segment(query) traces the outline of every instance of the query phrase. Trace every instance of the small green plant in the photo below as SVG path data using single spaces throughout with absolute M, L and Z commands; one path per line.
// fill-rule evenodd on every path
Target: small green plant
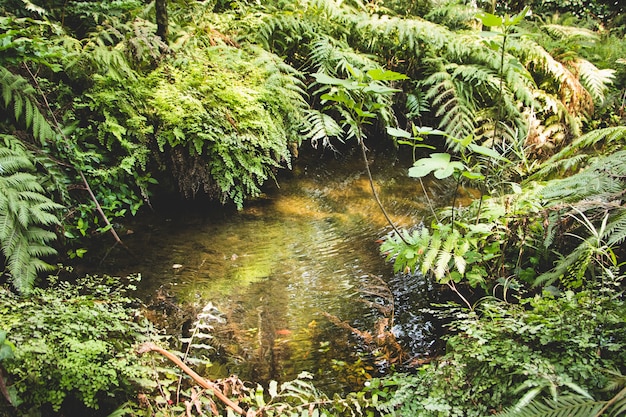
M 126 280 L 106 276 L 102 277 L 87 276 L 72 284 L 50 276 L 47 289 L 34 288 L 27 298 L 16 295 L 4 288 L 0 288 L 0 326 L 8 332 L 15 347 L 13 357 L 7 357 L 2 362 L 9 382 L 7 386 L 12 394 L 12 405 L 17 415 L 28 415 L 31 411 L 49 409 L 59 412 L 67 398 L 74 398 L 82 403 L 88 409 L 96 409 L 114 404 L 137 390 L 142 380 L 148 380 L 149 370 L 136 356 L 134 346 L 149 337 L 151 328 L 132 305 L 134 301 L 128 294 L 138 277 L 130 277 Z
M 616 396 L 603 389 L 614 379 L 609 369 L 621 369 L 626 358 L 624 354 L 626 335 L 622 324 L 626 316 L 626 309 L 622 300 L 589 292 L 576 293 L 569 291 L 553 296 L 547 293 L 540 296 L 519 299 L 519 304 L 507 303 L 490 298 L 479 303 L 473 311 L 449 305 L 444 306 L 443 315 L 452 318 L 445 354 L 422 366 L 411 375 L 398 374 L 372 381 L 367 389 L 370 393 L 369 397 L 383 415 L 460 416 L 484 416 L 517 405 L 522 406 L 545 396 L 555 403 L 563 403 L 570 396 L 593 397 L 604 405 Z

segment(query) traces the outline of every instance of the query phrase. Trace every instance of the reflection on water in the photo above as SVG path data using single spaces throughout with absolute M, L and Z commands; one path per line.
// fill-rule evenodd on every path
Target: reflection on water
M 420 279 L 393 275 L 391 267 L 379 253 L 376 241 L 390 231 L 373 198 L 362 160 L 355 156 L 298 161 L 292 173 L 279 180 L 279 187 L 268 187 L 263 198 L 251 203 L 241 212 L 176 213 L 146 225 L 133 225 L 133 233 L 124 238 L 126 245 L 141 255 L 139 260 L 132 259 L 122 252 L 109 256 L 98 270 L 118 274 L 140 272 L 143 277 L 141 292 L 148 301 L 164 288 L 181 303 L 196 303 L 200 309 L 209 302 L 216 306 L 226 319 L 225 324 L 216 326 L 214 343 L 220 346 L 212 372 L 218 374 L 237 373 L 241 378 L 259 381 L 292 379 L 304 370 L 313 373 L 322 384 L 334 389 L 361 382 L 360 378 L 373 371 L 363 361 L 367 356 L 352 333 L 333 324 L 321 313 L 329 313 L 356 328 L 369 329 L 380 316 L 380 312 L 364 302 L 360 289 L 368 286 L 374 277 L 381 277 L 388 283 L 396 298 L 396 315 L 394 331 L 412 354 L 425 353 L 431 342 L 429 324 L 418 311 L 427 296 L 424 283 Z M 397 163 L 391 156 L 377 155 L 372 162 L 372 169 L 381 198 L 392 218 L 400 226 L 411 226 L 420 222 L 429 212 L 417 181 L 407 177 L 408 164 Z M 445 197 L 432 188 L 431 198 Z M 349 365 L 362 364 L 358 370 Z

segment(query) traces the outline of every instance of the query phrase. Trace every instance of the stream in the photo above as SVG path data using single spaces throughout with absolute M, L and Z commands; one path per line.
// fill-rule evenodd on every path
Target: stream
M 283 382 L 295 378 L 302 370 L 311 373 L 317 386 L 324 390 L 339 392 L 357 387 L 368 378 L 385 372 L 397 358 L 377 346 L 376 341 L 385 326 L 393 332 L 405 353 L 396 366 L 413 358 L 427 356 L 437 336 L 431 320 L 420 311 L 428 305 L 433 292 L 429 284 L 419 277 L 393 273 L 392 265 L 379 252 L 379 240 L 391 230 L 374 199 L 360 153 L 352 151 L 342 155 L 327 151 L 324 155 L 314 152 L 295 161 L 292 171 L 280 173 L 276 183 L 268 183 L 259 199 L 248 203 L 242 211 L 175 204 L 155 205 L 155 213 L 129 224 L 121 231 L 123 241 L 138 257 L 134 258 L 116 247 L 95 267 L 97 271 L 117 275 L 140 273 L 142 277 L 138 292 L 155 316 L 164 319 L 191 339 L 193 356 L 210 358 L 212 365 L 204 372 L 214 378 L 237 374 L 241 379 L 265 383 L 271 379 Z M 409 162 L 398 161 L 394 150 L 369 153 L 371 169 L 380 198 L 393 221 L 400 227 L 412 227 L 429 218 L 430 211 L 418 180 L 407 177 Z M 427 182 L 431 199 L 438 205 L 449 203 L 451 191 Z M 192 333 L 200 312 L 203 332 Z

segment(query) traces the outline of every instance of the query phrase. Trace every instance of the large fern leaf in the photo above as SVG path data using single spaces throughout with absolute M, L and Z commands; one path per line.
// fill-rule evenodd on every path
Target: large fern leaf
M 46 196 L 37 176 L 29 154 L 23 151 L 13 149 L 0 145 L 0 248 L 6 261 L 5 267 L 14 286 L 21 292 L 28 292 L 32 287 L 38 273 L 51 268 L 43 259 L 56 253 L 55 249 L 49 245 L 57 236 L 48 228 L 61 223 L 56 214 L 61 207 Z
M 523 407 L 514 407 L 502 413 L 498 413 L 498 417 L 587 417 L 596 416 L 599 411 L 604 407 L 606 403 L 602 401 L 597 401 L 581 395 L 579 396 L 562 396 L 555 400 L 548 400 L 544 401 L 536 399 L 532 401 Z
M 614 127 L 593 130 L 577 138 L 577 139 L 544 162 L 535 173 L 528 178 L 528 181 L 534 181 L 547 178 L 550 174 L 565 170 L 569 171 L 573 171 L 580 167 L 591 155 L 586 150 L 596 144 L 601 142 L 603 146 L 611 148 L 621 147 L 626 140 L 626 126 L 618 126 Z
M 54 131 L 46 119 L 40 111 L 34 98 L 35 90 L 26 79 L 19 75 L 14 74 L 4 67 L 0 65 L 0 88 L 2 92 L 3 105 L 5 109 L 10 109 L 14 119 L 19 123 L 23 123 L 24 128 L 31 130 L 33 136 L 43 143 L 54 136 Z

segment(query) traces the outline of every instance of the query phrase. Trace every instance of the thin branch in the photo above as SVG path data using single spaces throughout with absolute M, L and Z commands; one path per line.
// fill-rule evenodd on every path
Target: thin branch
M 197 383 L 204 388 L 212 391 L 218 399 L 237 413 L 244 416 L 249 415 L 243 409 L 229 398 L 218 388 L 216 384 L 203 378 L 185 364 L 175 355 L 151 342 L 143 343 L 138 349 L 136 353 L 141 354 L 153 351 L 161 354 L 170 360 L 183 371 L 191 377 Z
M 448 287 L 459 296 L 468 307 L 470 311 L 474 311 L 472 306 L 469 302 L 461 293 L 457 288 L 454 282 L 454 281 L 451 280 L 447 282 Z
M 423 193 L 426 198 L 427 202 L 436 222 L 439 223 L 439 220 L 436 213 L 434 209 L 434 205 L 430 199 L 421 177 L 418 177 L 419 181 L 423 191 Z
M 382 213 L 386 219 L 388 223 L 394 231 L 406 245 L 410 245 L 409 244 L 400 232 L 389 216 L 382 203 L 375 188 L 373 179 L 367 158 L 366 149 L 362 137 L 359 141 L 366 170 L 373 195 Z
M 87 180 L 82 170 L 76 167 L 72 167 L 78 172 L 85 187 L 92 200 L 95 204 L 98 212 L 113 236 L 116 242 L 120 244 L 128 250 L 125 244 L 121 240 L 102 208 Z M 54 126 L 67 145 L 69 140 L 61 128 L 60 124 L 50 106 L 46 96 L 43 92 L 35 76 L 25 61 L 23 64 L 33 80 L 37 89 L 41 96 L 47 109 L 51 115 L 53 120 Z
M 621 391 L 608 401 L 605 405 L 594 417 L 598 417 L 602 415 L 606 410 L 616 402 L 626 395 L 626 388 L 623 388 Z

